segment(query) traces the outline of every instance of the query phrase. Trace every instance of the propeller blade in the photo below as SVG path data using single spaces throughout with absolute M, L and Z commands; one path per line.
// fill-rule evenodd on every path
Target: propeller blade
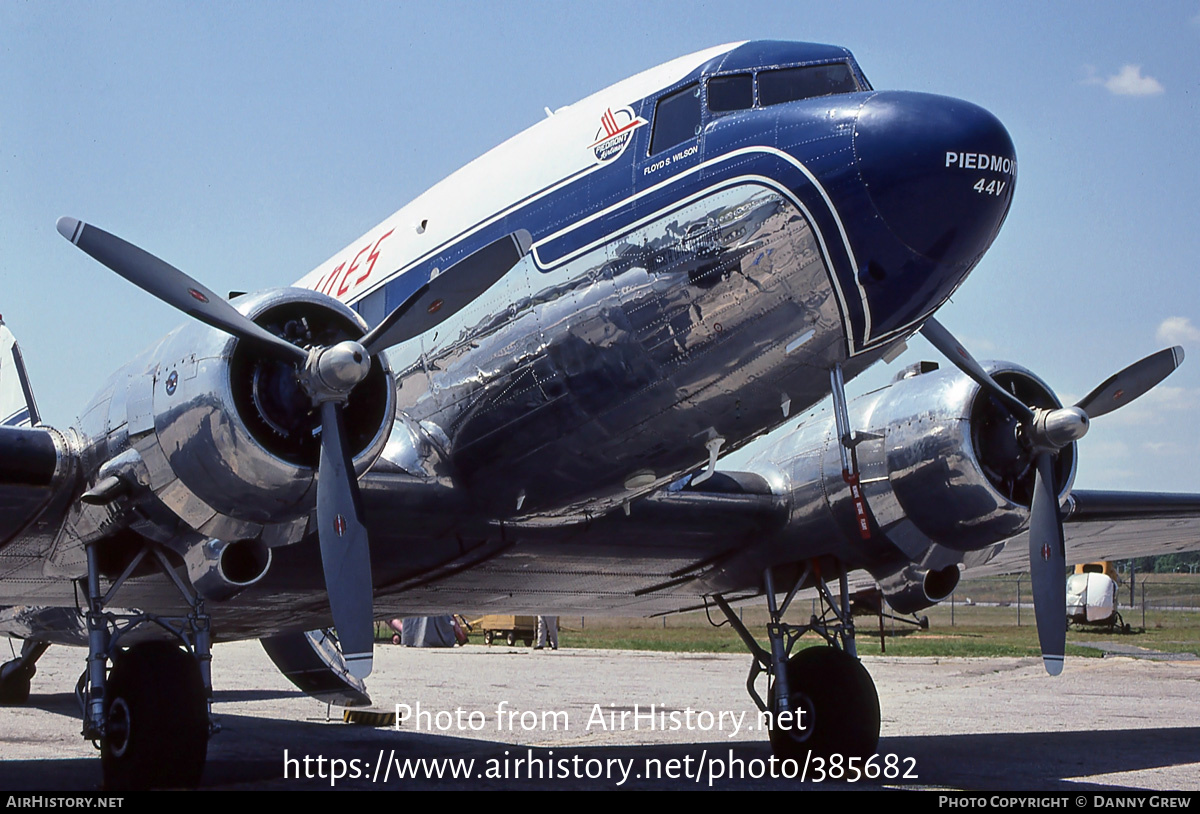
M 964 373 L 978 383 L 1008 407 L 1011 412 L 1021 421 L 1030 421 L 1033 417 L 1033 411 L 1015 396 L 1006 390 L 990 376 L 957 339 L 934 318 L 930 317 L 925 323 L 920 331 L 947 359 Z
M 1123 369 L 1106 380 L 1076 404 L 1092 418 L 1104 415 L 1129 403 L 1155 387 L 1182 363 L 1184 356 L 1183 347 L 1176 346 L 1155 353 Z
M 1059 675 L 1063 669 L 1066 634 L 1066 612 L 1065 543 L 1053 468 L 1054 459 L 1059 449 L 1084 437 L 1090 420 L 1127 404 L 1153 388 L 1183 362 L 1183 349 L 1177 346 L 1157 352 L 1127 367 L 1104 382 L 1071 408 L 1033 410 L 998 384 L 939 322 L 931 316 L 920 331 L 953 364 L 1004 404 L 1021 423 L 1026 444 L 1035 455 L 1036 472 L 1029 525 L 1030 568 L 1039 641 L 1045 668 L 1050 675 Z
M 1038 636 L 1045 668 L 1050 675 L 1058 675 L 1062 672 L 1065 649 L 1066 608 L 1065 547 L 1057 494 L 1054 483 L 1052 452 L 1045 451 L 1036 456 L 1037 471 L 1031 513 L 1029 533 L 1030 567 Z
M 529 250 L 532 240 L 530 233 L 523 228 L 496 240 L 448 267 L 415 291 L 359 342 L 371 356 L 433 328 L 475 300 L 516 265 Z
M 374 634 L 371 566 L 367 531 L 361 520 L 361 500 L 347 444 L 342 405 L 334 400 L 321 403 L 321 449 L 317 483 L 317 515 L 320 547 L 328 597 L 343 656 L 350 673 L 361 680 L 372 672 Z
M 253 342 L 284 361 L 304 363 L 308 356 L 304 350 L 273 335 L 242 314 L 225 300 L 185 273 L 134 245 L 101 229 L 69 217 L 62 217 L 57 222 L 58 232 L 91 257 L 145 291 L 190 316 L 240 339 Z

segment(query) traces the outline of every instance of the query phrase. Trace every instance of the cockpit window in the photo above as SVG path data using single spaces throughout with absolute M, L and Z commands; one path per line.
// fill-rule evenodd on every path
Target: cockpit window
M 707 102 L 709 110 L 715 112 L 722 112 L 747 109 L 753 107 L 753 78 L 751 73 L 713 77 L 707 81 Z
M 840 93 L 849 93 L 859 90 L 857 82 L 848 64 L 844 63 L 808 66 L 760 72 L 758 76 L 760 105 L 765 106 Z
M 693 138 L 699 134 L 701 121 L 700 90 L 698 83 L 694 83 L 658 100 L 656 105 L 650 151 L 653 154 Z

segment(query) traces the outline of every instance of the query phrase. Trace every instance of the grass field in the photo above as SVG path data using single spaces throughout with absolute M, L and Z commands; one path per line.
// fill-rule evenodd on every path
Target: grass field
M 922 612 L 930 621 L 928 631 L 885 619 L 882 648 L 878 617 L 857 617 L 858 649 L 863 655 L 916 656 L 1037 656 L 1039 652 L 1028 578 L 1012 576 L 996 579 L 962 581 L 954 598 Z M 1081 644 L 1112 642 L 1163 652 L 1200 654 L 1200 608 L 1194 611 L 1156 610 L 1156 605 L 1195 606 L 1200 590 L 1200 575 L 1148 574 L 1144 578 L 1147 609 L 1141 607 L 1143 579 L 1139 578 L 1135 588 L 1136 608 L 1122 608 L 1121 613 L 1134 632 L 1124 635 L 1103 629 L 1071 628 L 1067 635 L 1067 655 L 1099 658 L 1104 651 Z M 566 616 L 560 618 L 560 646 L 576 647 L 691 652 L 747 652 L 731 626 L 713 627 L 702 611 L 652 619 Z M 765 647 L 765 607 L 746 607 L 740 611 L 744 623 Z M 813 612 L 812 602 L 799 599 L 788 613 L 789 621 L 802 622 Z M 807 636 L 798 647 L 819 643 L 817 637 Z M 1127 586 L 1121 595 L 1122 604 L 1128 601 Z M 713 621 L 723 618 L 714 608 Z
M 858 617 L 858 650 L 863 655 L 916 656 L 1038 656 L 1039 650 L 1031 607 L 1022 610 L 1023 625 L 1017 626 L 1015 608 L 972 608 L 966 613 L 956 607 L 955 623 L 951 625 L 949 608 L 934 608 L 926 612 L 931 621 L 928 631 L 885 621 L 882 649 L 877 620 Z M 693 652 L 746 652 L 742 642 L 729 626 L 711 627 L 701 615 L 702 627 L 681 616 L 669 620 L 666 628 L 657 620 L 607 619 L 584 617 L 584 627 L 577 627 L 578 617 L 561 619 L 560 644 L 564 647 L 576 647 Z M 1096 630 L 1071 628 L 1067 637 L 1067 655 L 1100 658 L 1102 650 L 1080 644 L 1112 641 L 1163 652 L 1200 654 L 1200 612 L 1159 612 L 1148 613 L 1146 630 L 1135 625 L 1133 634 L 1113 634 L 1104 629 Z M 765 648 L 767 639 L 761 634 L 766 613 L 746 609 L 745 622 Z M 750 618 L 761 615 L 761 621 Z

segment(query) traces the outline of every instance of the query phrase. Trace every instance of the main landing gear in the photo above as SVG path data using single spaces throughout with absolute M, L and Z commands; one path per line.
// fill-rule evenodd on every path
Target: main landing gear
M 762 649 L 724 598 L 717 594 L 714 599 L 753 656 L 746 687 L 759 710 L 769 718 L 771 747 L 778 758 L 803 760 L 807 751 L 822 757 L 834 755 L 868 757 L 876 752 L 880 729 L 879 699 L 872 679 L 857 658 L 853 618 L 848 597 L 845 567 L 839 566 L 840 601 L 835 601 L 815 561 L 807 565 L 782 603 L 778 605 L 774 575 L 769 567 L 764 573 L 764 586 L 770 618 L 767 627 L 771 652 Z M 812 615 L 807 624 L 793 625 L 782 620 L 794 596 L 812 576 L 820 599 L 820 613 Z M 826 645 L 791 652 L 802 634 L 812 631 L 825 640 Z M 754 685 L 764 671 L 768 677 L 769 702 L 765 702 Z
M 95 547 L 88 545 L 87 607 L 86 621 L 89 637 L 88 665 L 77 685 L 76 694 L 83 710 L 83 736 L 96 742 L 100 748 L 104 788 L 115 791 L 156 788 L 195 787 L 199 782 L 206 759 L 208 738 L 219 729 L 211 717 L 211 622 L 198 595 L 180 580 L 160 550 L 149 545 L 140 551 L 106 593 L 101 593 Z M 163 617 L 135 611 L 108 610 L 112 597 L 148 556 L 178 589 L 192 610 L 183 617 Z M 172 635 L 172 641 L 148 640 L 132 632 L 144 633 L 146 627 L 156 627 Z M 125 646 L 126 636 L 135 642 Z

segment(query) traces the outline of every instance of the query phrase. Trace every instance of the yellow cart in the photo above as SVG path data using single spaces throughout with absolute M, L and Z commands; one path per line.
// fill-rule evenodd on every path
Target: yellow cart
M 515 646 L 518 640 L 522 641 L 525 646 L 532 646 L 536 635 L 537 627 L 537 616 L 487 615 L 471 622 L 472 631 L 480 630 L 483 632 L 484 644 L 491 645 L 496 639 L 502 639 L 508 646 Z

